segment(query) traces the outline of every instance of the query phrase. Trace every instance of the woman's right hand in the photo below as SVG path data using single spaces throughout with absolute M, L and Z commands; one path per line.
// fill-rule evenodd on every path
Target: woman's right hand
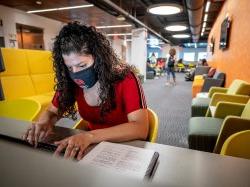
M 23 139 L 27 141 L 32 145 L 37 146 L 39 140 L 43 140 L 42 139 L 47 137 L 53 130 L 53 125 L 48 122 L 39 121 L 37 122 L 33 122 L 29 128 L 27 130 L 23 137 Z

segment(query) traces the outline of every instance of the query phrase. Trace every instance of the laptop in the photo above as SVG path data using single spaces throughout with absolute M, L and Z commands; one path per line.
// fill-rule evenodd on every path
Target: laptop
M 7 140 L 12 141 L 29 146 L 33 146 L 26 141 L 22 139 L 23 134 L 24 135 L 31 123 L 32 122 L 23 121 L 7 118 L 0 118 L 0 139 L 2 138 Z M 53 143 L 55 142 L 79 133 L 83 131 L 82 130 L 66 128 L 64 127 L 55 126 L 53 130 L 53 133 L 51 134 L 42 141 L 38 142 L 38 144 L 37 148 L 40 149 L 51 152 L 55 151 L 57 147 L 58 146 Z

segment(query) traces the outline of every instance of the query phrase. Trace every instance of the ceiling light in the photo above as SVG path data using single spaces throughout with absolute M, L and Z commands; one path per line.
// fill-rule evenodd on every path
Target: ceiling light
M 119 36 L 132 35 L 132 33 L 115 33 L 111 34 L 107 34 L 107 36 Z
M 208 12 L 210 7 L 211 3 L 210 1 L 207 1 L 206 8 L 205 7 L 205 12 Z
M 203 23 L 203 28 L 207 27 L 206 26 L 206 22 Z
M 205 14 L 204 18 L 204 22 L 206 22 L 208 17 L 208 14 Z
M 125 21 L 127 19 L 122 15 L 120 15 L 115 18 L 120 21 Z
M 165 4 L 160 4 L 151 6 L 148 8 L 148 12 L 153 13 L 151 14 L 163 15 L 167 15 L 176 14 L 182 12 L 183 10 L 182 6 L 181 6 L 177 4 L 172 4 L 169 3 Z
M 54 11 L 63 10 L 74 9 L 83 8 L 92 7 L 95 5 L 91 4 L 87 4 L 89 5 L 83 5 L 75 6 L 65 7 L 55 8 L 47 9 L 35 10 L 31 11 L 27 11 L 27 13 L 34 13 L 45 12 Z
M 172 35 L 172 37 L 177 38 L 189 38 L 191 36 L 187 34 L 174 34 L 176 35 Z
M 95 27 L 99 29 L 106 28 L 115 28 L 126 27 L 130 27 L 133 25 L 111 25 L 109 26 L 97 26 Z
M 183 31 L 187 29 L 187 26 L 181 25 L 173 25 L 165 27 L 166 30 L 171 31 Z
M 204 34 L 204 32 L 202 32 L 201 35 L 202 37 Z
M 40 1 L 36 1 L 36 4 L 41 5 L 43 3 Z

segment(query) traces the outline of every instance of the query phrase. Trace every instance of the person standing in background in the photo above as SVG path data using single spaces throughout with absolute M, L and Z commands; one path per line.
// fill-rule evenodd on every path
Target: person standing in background
M 172 47 L 169 51 L 170 56 L 167 63 L 167 81 L 166 85 L 170 85 L 171 83 L 170 80 L 170 75 L 171 73 L 173 78 L 173 82 L 172 84 L 175 85 L 176 85 L 176 78 L 174 70 L 175 61 L 177 60 L 175 60 L 176 50 L 173 48 Z

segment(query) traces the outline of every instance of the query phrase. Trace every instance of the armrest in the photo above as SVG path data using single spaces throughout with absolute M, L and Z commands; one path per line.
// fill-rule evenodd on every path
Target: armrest
M 224 121 L 221 128 L 214 150 L 214 153 L 220 153 L 222 146 L 226 139 L 233 134 L 244 130 L 249 130 L 250 128 L 250 119 L 238 117 L 236 116 L 227 116 Z
M 218 92 L 219 93 L 226 93 L 228 89 L 229 88 L 215 87 L 211 87 L 209 90 L 209 97 L 210 99 L 213 95 L 213 94 Z
M 241 115 L 243 110 L 245 106 L 245 104 L 236 103 L 224 102 L 218 102 L 216 106 L 216 109 L 214 115 L 215 118 L 219 118 L 223 119 L 228 116 L 231 115 L 235 116 L 239 116 Z
M 241 95 L 234 95 L 222 93 L 215 93 L 212 97 L 210 103 L 211 106 L 216 106 L 218 102 L 223 101 L 230 102 L 239 103 L 246 104 L 248 101 L 250 97 L 249 96 Z
M 219 87 L 223 85 L 224 80 L 220 79 L 206 78 L 203 85 L 202 90 L 202 92 L 208 92 L 209 90 L 212 86 L 216 86 Z

